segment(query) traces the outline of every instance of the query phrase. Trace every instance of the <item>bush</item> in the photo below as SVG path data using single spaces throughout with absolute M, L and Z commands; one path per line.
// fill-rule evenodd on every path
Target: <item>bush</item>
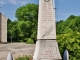
M 14 60 L 32 60 L 32 57 L 31 56 L 23 55 L 21 58 L 19 55 L 19 57 Z
M 26 42 L 28 38 L 26 38 L 22 41 Z
M 20 42 L 23 42 L 23 40 L 20 40 Z
M 33 39 L 29 38 L 28 39 L 26 43 L 29 44 L 33 44 L 34 43 Z

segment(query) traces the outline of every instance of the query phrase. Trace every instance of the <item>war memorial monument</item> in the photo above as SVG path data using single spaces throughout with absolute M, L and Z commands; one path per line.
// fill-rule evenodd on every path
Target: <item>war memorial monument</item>
M 55 14 L 55 7 L 54 0 L 39 0 L 39 7 L 38 22 L 38 28 L 37 37 L 36 48 L 34 53 L 33 60 L 62 60 L 61 56 L 60 55 L 59 48 L 58 50 L 58 45 L 56 39 L 56 29 Z

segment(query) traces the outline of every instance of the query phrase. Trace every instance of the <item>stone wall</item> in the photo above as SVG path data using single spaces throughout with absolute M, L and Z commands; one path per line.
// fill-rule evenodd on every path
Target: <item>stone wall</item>
M 5 42 L 7 42 L 7 19 L 4 15 L 0 13 L 0 41 L 4 43 Z
M 0 43 L 1 41 L 1 12 L 0 14 Z

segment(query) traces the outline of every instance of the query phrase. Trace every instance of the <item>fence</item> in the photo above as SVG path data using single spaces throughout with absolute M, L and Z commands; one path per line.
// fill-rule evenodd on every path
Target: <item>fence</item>
M 68 50 L 65 50 L 63 56 L 63 60 L 69 60 L 69 55 Z M 12 53 L 11 55 L 10 51 L 7 57 L 7 60 L 13 60 Z

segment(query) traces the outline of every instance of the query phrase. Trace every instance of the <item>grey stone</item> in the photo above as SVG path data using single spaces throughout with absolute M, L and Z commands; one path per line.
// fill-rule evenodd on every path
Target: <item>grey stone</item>
M 62 60 L 62 59 L 59 52 L 58 45 L 56 39 L 56 29 L 55 14 L 55 9 L 53 9 L 53 3 L 54 5 L 53 0 L 39 0 L 39 13 L 38 22 L 38 26 L 37 39 L 36 46 L 33 58 L 33 60 Z
M 5 43 L 7 43 L 7 19 L 1 12 L 0 14 L 0 42 Z

